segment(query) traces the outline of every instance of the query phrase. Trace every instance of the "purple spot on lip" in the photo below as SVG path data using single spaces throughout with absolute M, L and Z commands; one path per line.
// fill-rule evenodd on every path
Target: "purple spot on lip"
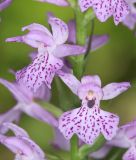
M 91 99 L 93 100 L 88 100 L 87 105 L 90 109 L 91 108 L 95 105 L 95 99 Z

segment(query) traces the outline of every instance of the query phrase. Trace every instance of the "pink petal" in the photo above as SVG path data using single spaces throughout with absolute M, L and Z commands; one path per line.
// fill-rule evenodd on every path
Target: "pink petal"
M 63 64 L 62 60 L 56 58 L 52 55 L 47 53 L 42 54 L 40 52 L 34 60 L 33 63 L 29 65 L 30 66 L 24 68 L 16 73 L 16 77 L 18 82 L 22 84 L 22 83 L 26 85 L 29 89 L 35 92 L 41 85 L 45 83 L 49 88 L 51 88 L 50 86 L 54 76 L 56 72 L 62 68 Z
M 136 14 L 135 2 L 136 2 L 135 0 L 126 0 L 127 4 L 128 3 L 131 13 L 132 13 Z
M 12 123 L 6 122 L 2 124 L 2 126 L 13 131 L 16 136 L 22 136 L 29 137 L 29 136 L 25 130 Z
M 109 39 L 109 36 L 107 35 L 94 35 L 92 39 L 91 50 L 94 51 L 99 48 L 105 45 L 105 43 L 106 45 Z
M 44 84 L 40 86 L 38 90 L 34 93 L 34 97 L 42 100 L 49 101 L 51 98 L 51 90 Z M 32 62 L 36 57 L 38 53 L 34 52 L 33 52 L 29 54 L 29 57 L 31 58 Z
M 31 31 L 25 35 L 24 36 L 20 36 L 9 38 L 6 39 L 6 42 L 18 42 L 25 43 L 35 48 L 37 48 L 42 44 L 44 44 L 44 46 L 50 46 L 54 44 L 54 42 L 51 36 L 50 36 L 46 33 L 40 30 L 35 30 Z
M 132 146 L 123 156 L 123 160 L 135 160 L 136 158 L 136 150 L 135 146 Z
M 101 110 L 100 111 L 100 117 L 101 131 L 105 138 L 105 139 L 110 140 L 116 135 L 118 128 L 119 121 L 119 117 L 118 116 L 108 112 Z
M 58 128 L 54 128 L 55 134 L 55 138 L 53 142 L 53 145 L 58 148 L 63 150 L 68 151 L 70 150 L 70 141 L 65 139 L 62 134 L 59 130 Z
M 7 7 L 11 4 L 12 0 L 3 0 L 1 1 L 0 2 L 0 11 L 1 11 Z
M 79 0 L 79 5 L 81 9 L 82 12 L 86 11 L 89 7 L 92 7 L 92 4 L 93 0 Z
M 102 22 L 106 21 L 112 14 L 113 16 L 113 10 L 112 1 L 114 0 L 107 0 L 109 1 L 105 0 L 96 0 L 94 1 L 93 2 L 93 8 L 95 12 L 98 19 Z
M 23 112 L 32 117 L 44 122 L 49 124 L 50 125 L 54 127 L 57 127 L 58 126 L 58 122 L 56 118 L 50 113 L 37 104 L 36 103 L 32 103 L 28 106 L 29 105 L 26 105 L 20 108 Z
M 81 140 L 88 144 L 93 144 L 93 143 L 100 133 L 100 128 L 96 126 L 97 122 L 93 114 L 91 115 L 92 112 L 94 112 L 93 110 L 90 112 L 88 108 L 86 107 L 81 107 L 68 112 L 66 112 L 60 117 L 59 122 L 59 128 L 60 130 L 63 134 L 66 139 L 71 139 L 72 135 L 76 133 Z
M 34 155 L 35 155 L 37 156 L 33 159 L 37 159 L 38 157 L 38 160 L 45 160 L 45 155 L 42 149 L 33 141 L 29 138 L 25 137 L 21 137 L 23 141 L 27 144 L 29 144 L 29 148 L 30 146 L 32 151 L 33 151 Z
M 136 120 L 135 120 L 133 121 L 132 121 L 120 127 L 120 132 L 124 132 L 123 133 L 130 141 L 134 139 L 135 139 L 136 135 Z
M 73 56 L 77 55 L 84 54 L 84 53 L 86 49 L 85 47 L 77 45 L 63 44 L 62 45 L 58 45 L 53 52 L 53 54 L 54 56 L 59 58 L 68 56 L 73 55 Z
M 133 30 L 135 28 L 136 22 L 136 14 L 134 14 L 130 13 L 130 15 L 129 13 L 123 21 L 123 24 L 129 28 L 129 29 Z
M 19 127 L 14 124 L 10 123 L 4 123 L 4 127 L 8 126 L 6 127 L 10 129 L 15 133 L 15 136 L 5 136 L 0 134 L 0 143 L 4 145 L 10 150 L 14 153 L 16 154 L 16 158 L 14 159 L 21 159 L 19 160 L 28 159 L 45 160 L 45 155 L 41 148 L 33 141 L 29 138 L 29 136 L 26 131 L 23 131 L 25 130 Z
M 102 148 L 97 151 L 90 154 L 90 157 L 92 157 L 96 159 L 101 159 L 105 158 L 110 151 L 112 147 L 108 145 L 104 145 Z
M 52 38 L 52 37 L 45 33 L 41 31 L 35 30 L 36 31 L 32 31 L 27 34 L 23 36 L 22 37 L 23 43 L 25 43 L 35 48 L 37 48 L 42 44 L 44 44 L 44 46 L 50 46 L 54 44 L 54 42 Z
M 101 81 L 98 75 L 90 76 L 91 75 L 87 76 L 84 76 L 81 80 L 81 82 L 82 84 L 91 83 L 95 84 L 101 87 Z
M 21 114 L 21 112 L 18 108 L 18 106 L 16 106 L 14 107 L 8 111 L 4 113 L 1 113 L 0 116 L 0 124 L 4 123 L 5 122 L 18 122 L 20 118 Z M 0 133 L 4 134 L 10 129 L 3 127 L 5 126 L 0 125 Z
M 16 36 L 18 37 L 14 37 L 8 38 L 7 37 L 6 42 L 19 42 L 23 43 L 23 41 L 22 36 Z
M 58 45 L 62 44 L 66 42 L 68 38 L 68 28 L 67 24 L 63 22 L 63 21 L 58 18 L 51 16 L 50 15 L 48 22 L 51 26 L 52 30 L 53 38 L 57 45 Z
M 69 5 L 67 1 L 65 0 L 37 0 L 37 1 L 50 3 L 53 4 L 60 6 L 68 6 Z
M 80 85 L 78 89 L 78 95 L 81 100 L 85 99 L 90 91 L 91 92 L 93 93 L 93 97 L 97 99 L 97 103 L 99 104 L 103 94 L 101 88 L 94 84 L 88 83 L 89 84 Z
M 73 93 L 77 95 L 78 90 L 80 83 L 81 82 L 77 79 L 76 78 L 76 77 L 72 75 L 74 74 L 67 73 L 60 71 L 56 73 L 58 74 L 58 75 L 65 84 L 70 88 Z
M 120 83 L 113 83 L 109 84 L 104 87 L 103 88 L 103 94 L 104 94 L 102 99 L 105 100 L 111 99 L 117 96 L 128 89 L 130 87 L 130 83 L 128 82 L 122 82 Z
M 42 100 L 49 101 L 51 98 L 51 90 L 44 84 L 40 86 L 34 94 L 34 97 Z
M 66 73 L 72 73 L 72 67 L 70 63 L 69 63 L 67 59 L 63 58 L 63 61 L 64 65 L 61 70 Z
M 22 136 L 16 137 L 11 136 L 13 137 L 11 137 L 0 135 L 0 142 L 4 145 L 15 154 L 16 154 L 16 159 L 32 159 L 41 160 L 45 160 L 45 156 L 43 151 L 41 149 L 37 144 L 27 137 Z
M 14 153 L 17 154 L 18 154 L 18 150 L 19 151 L 26 155 L 27 154 L 28 155 L 32 154 L 32 151 L 28 144 L 27 144 L 23 141 L 21 137 L 12 137 L 14 136 L 10 137 L 0 135 L 0 142 L 4 145 L 10 150 Z
M 112 3 L 113 7 L 113 10 L 114 22 L 116 25 L 120 22 L 124 20 L 125 18 L 129 13 L 129 8 L 127 2 L 124 0 L 114 0 L 113 5 Z
M 135 143 L 136 133 L 136 120 L 133 121 L 128 123 L 120 127 L 118 131 L 116 136 L 110 141 L 108 143 L 109 145 L 123 148 L 127 148 L 131 147 L 131 145 Z
M 59 122 L 59 128 L 62 133 L 66 139 L 70 139 L 73 135 L 73 134 L 77 134 L 79 138 L 83 141 L 88 144 L 93 144 L 95 140 L 99 135 L 100 133 L 104 134 L 105 138 L 108 140 L 113 138 L 114 135 L 115 137 L 115 132 L 117 129 L 118 122 L 119 120 L 117 116 L 107 112 L 105 112 L 101 110 L 96 106 L 92 107 L 94 108 L 89 108 L 87 105 L 83 104 L 84 106 L 81 107 L 73 110 L 71 111 L 66 112 L 60 117 Z
M 47 28 L 40 24 L 36 23 L 33 23 L 29 25 L 22 28 L 22 31 L 28 30 L 31 31 L 38 31 L 45 32 L 43 33 L 50 35 L 48 36 L 52 36 L 52 35 Z
M 93 8 L 95 13 L 96 13 L 97 18 L 102 22 L 105 22 L 109 17 L 113 15 L 114 17 L 114 21 L 116 25 L 120 22 L 126 17 L 129 12 L 128 4 L 127 4 L 125 0 L 107 0 L 109 1 L 105 0 L 79 0 L 79 4 L 82 12 L 86 11 L 87 9 L 91 7 Z
M 70 20 L 68 23 L 68 27 L 69 31 L 68 40 L 67 39 L 68 43 L 76 44 L 76 24 L 74 20 Z
M 118 147 L 125 148 L 129 148 L 131 146 L 131 142 L 130 141 L 125 134 L 124 130 L 120 128 L 119 129 L 115 137 L 107 143 L 108 145 Z
M 9 88 L 9 91 L 13 94 L 17 101 L 22 102 L 30 102 L 32 99 L 32 94 L 29 92 L 28 91 L 25 87 L 26 86 L 18 85 L 17 83 L 13 83 L 9 82 L 8 81 L 1 78 L 0 79 L 0 83 L 4 85 L 8 90 Z

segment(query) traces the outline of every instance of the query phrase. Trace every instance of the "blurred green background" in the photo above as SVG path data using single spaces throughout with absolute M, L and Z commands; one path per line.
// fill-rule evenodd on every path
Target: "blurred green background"
M 97 20 L 95 20 L 95 34 L 108 34 L 110 37 L 108 44 L 96 51 L 91 53 L 87 61 L 86 74 L 98 74 L 101 78 L 104 85 L 108 83 L 113 82 L 128 81 L 133 82 L 133 87 L 118 97 L 107 103 L 104 105 L 105 110 L 108 110 L 118 114 L 121 119 L 121 125 L 136 118 L 136 113 L 136 38 L 133 32 L 121 24 L 115 26 L 111 17 L 107 22 L 101 23 Z M 53 12 L 56 16 L 60 18 L 66 22 L 74 17 L 73 11 L 69 7 L 64 8 L 56 6 L 50 4 L 42 3 L 31 0 L 13 0 L 13 2 L 8 8 L 1 12 L 0 17 L 1 17 L 0 30 L 0 77 L 5 78 L 8 80 L 14 80 L 14 76 L 7 71 L 12 68 L 16 70 L 20 69 L 26 65 L 30 62 L 28 55 L 33 49 L 25 44 L 17 43 L 5 43 L 5 38 L 23 34 L 21 31 L 21 27 L 25 26 L 34 22 L 43 24 L 43 25 L 47 26 L 47 19 L 46 12 Z M 21 120 L 20 125 L 27 130 L 31 137 L 46 151 L 49 147 L 49 143 L 51 140 L 53 135 L 52 130 L 49 126 L 30 117 L 24 115 Z M 15 105 L 16 101 L 7 89 L 0 85 L 0 111 L 1 113 L 7 110 Z M 13 155 L 3 147 L 1 147 L 0 152 L 0 160 L 5 160 L 12 159 Z M 54 97 L 52 103 L 56 103 L 59 95 L 58 93 L 56 99 Z

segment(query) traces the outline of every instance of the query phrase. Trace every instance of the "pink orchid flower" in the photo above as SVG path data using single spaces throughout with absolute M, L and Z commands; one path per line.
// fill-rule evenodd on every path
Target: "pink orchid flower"
M 81 107 L 72 110 L 64 113 L 59 119 L 59 128 L 62 133 L 66 139 L 71 139 L 71 137 L 75 134 L 77 134 L 80 139 L 84 142 L 88 144 L 93 144 L 95 140 L 100 134 L 104 135 L 105 139 L 110 140 L 115 136 L 118 129 L 119 117 L 116 115 L 112 113 L 104 111 L 105 110 L 100 109 L 100 101 L 102 100 L 106 100 L 111 99 L 117 96 L 128 89 L 130 87 L 130 83 L 128 82 L 116 83 L 112 83 L 107 85 L 102 88 L 101 87 L 101 81 L 99 77 L 100 76 L 84 76 L 81 80 L 81 82 L 76 79 L 73 75 L 70 74 L 58 73 L 62 75 L 60 77 L 64 82 L 72 91 L 75 94 L 81 99 Z

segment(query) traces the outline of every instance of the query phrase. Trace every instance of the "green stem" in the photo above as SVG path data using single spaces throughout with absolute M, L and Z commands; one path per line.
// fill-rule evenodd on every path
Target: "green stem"
M 84 68 L 84 60 L 83 62 L 84 56 L 82 55 L 78 56 L 77 56 L 74 61 L 73 64 L 73 72 L 76 77 L 80 80 L 83 74 Z
M 86 29 L 84 23 L 84 15 L 81 11 L 79 7 L 76 7 L 75 11 L 76 23 L 76 36 L 77 44 L 82 45 L 84 45 L 86 41 Z
M 81 45 L 85 45 L 86 41 L 87 33 L 87 28 L 86 28 L 89 22 L 92 22 L 90 21 L 94 20 L 95 16 L 94 12 L 90 9 L 88 10 L 83 14 L 80 9 L 79 7 L 76 7 L 75 11 L 76 23 L 76 36 L 77 44 Z
M 100 135 L 96 140 L 94 144 L 92 146 L 88 145 L 83 145 L 79 150 L 79 157 L 82 159 L 88 155 L 89 154 L 98 150 L 102 147 L 105 142 L 105 137 L 104 139 L 103 135 Z
M 79 7 L 77 5 L 74 9 L 75 13 L 76 23 L 76 40 L 78 45 L 84 45 L 86 44 L 87 32 L 87 26 L 90 21 L 95 17 L 93 12 L 91 11 L 93 10 L 88 10 L 87 12 L 83 13 L 81 11 Z M 84 70 L 84 55 L 81 55 L 74 57 L 73 70 L 75 76 L 79 79 L 82 77 Z
M 95 13 L 91 10 L 93 9 L 89 9 L 85 12 L 84 19 L 84 25 L 87 25 L 92 19 L 93 21 L 95 17 Z
M 85 45 L 86 39 L 86 29 L 84 25 L 84 14 L 81 12 L 79 7 L 78 6 L 73 10 L 75 11 L 76 25 L 76 40 L 78 45 Z M 75 76 L 79 79 L 82 77 L 84 65 L 84 55 L 81 55 L 74 57 L 73 70 Z
M 75 7 L 73 7 L 75 12 L 76 24 L 76 40 L 78 45 L 82 45 L 84 46 L 86 42 L 87 34 L 87 25 L 89 21 L 89 19 L 94 18 L 90 16 L 92 12 L 89 11 L 84 14 L 83 14 L 78 6 L 78 4 L 74 5 L 72 4 L 73 0 L 69 0 L 69 2 Z M 81 79 L 82 76 L 84 71 L 84 55 L 78 55 L 80 56 L 72 57 L 71 56 L 71 60 L 73 68 L 74 75 L 79 79 Z M 89 159 L 87 157 L 88 155 L 86 154 L 81 157 L 79 157 L 78 143 L 78 139 L 76 135 L 74 135 L 71 139 L 71 160 L 85 160 Z M 83 154 L 84 154 L 84 148 L 82 153 L 82 148 L 81 150 L 81 154 Z
M 78 156 L 78 138 L 75 134 L 71 139 L 70 141 L 71 147 L 71 160 L 80 160 Z
M 105 158 L 105 159 L 112 160 L 117 160 L 121 159 L 121 158 L 123 154 L 126 150 L 121 148 L 112 148 L 112 149 L 109 153 Z

